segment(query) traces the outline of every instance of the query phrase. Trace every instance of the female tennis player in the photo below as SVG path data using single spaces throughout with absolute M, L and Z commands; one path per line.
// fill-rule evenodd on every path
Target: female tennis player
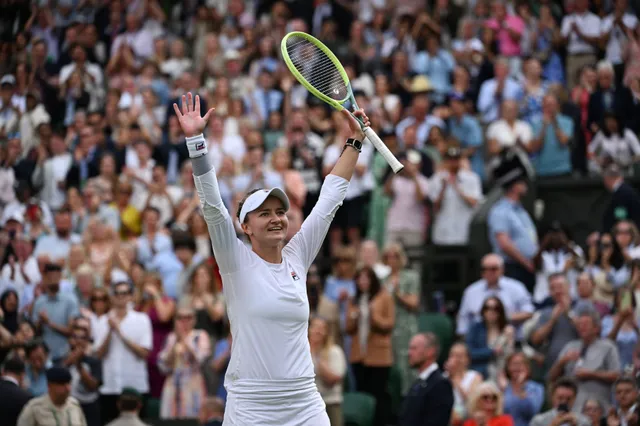
M 310 311 L 306 291 L 306 274 L 322 245 L 334 215 L 345 197 L 356 163 L 364 136 L 359 123 L 345 109 L 344 113 L 352 132 L 337 163 L 325 180 L 317 203 L 297 234 L 285 245 L 288 223 L 286 213 L 291 203 L 281 188 L 261 189 L 248 194 L 238 207 L 238 218 L 251 243 L 251 250 L 236 237 L 233 221 L 222 202 L 215 173 L 202 132 L 213 110 L 201 117 L 199 96 L 182 96 L 182 112 L 175 103 L 174 108 L 184 132 L 193 167 L 195 184 L 209 231 L 215 256 L 220 269 L 233 339 L 231 355 L 225 379 L 228 396 L 223 426 L 330 426 L 324 403 L 314 383 L 314 370 L 307 334 Z M 369 119 L 359 110 L 356 114 L 368 127 Z

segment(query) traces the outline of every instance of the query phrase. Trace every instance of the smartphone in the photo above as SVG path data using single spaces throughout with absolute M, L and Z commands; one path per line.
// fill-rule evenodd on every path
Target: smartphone
M 557 408 L 557 411 L 561 413 L 567 413 L 570 411 L 569 408 L 568 404 L 559 404 Z
M 624 289 L 620 291 L 622 292 L 622 293 L 620 297 L 620 304 L 619 309 L 621 310 L 625 310 L 629 309 L 633 307 L 633 301 L 632 296 L 633 298 L 631 291 L 628 289 Z

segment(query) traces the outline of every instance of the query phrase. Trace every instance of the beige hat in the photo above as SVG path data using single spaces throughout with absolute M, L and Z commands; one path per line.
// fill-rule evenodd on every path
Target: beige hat
M 433 90 L 433 88 L 429 78 L 423 75 L 419 75 L 414 77 L 411 83 L 410 89 L 411 93 L 418 93 L 427 92 Z

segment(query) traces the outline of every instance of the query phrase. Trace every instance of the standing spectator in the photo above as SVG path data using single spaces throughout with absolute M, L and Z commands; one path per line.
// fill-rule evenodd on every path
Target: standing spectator
M 392 243 L 385 248 L 383 255 L 384 262 L 390 267 L 390 272 L 384 283 L 385 287 L 389 293 L 393 295 L 395 303 L 395 325 L 393 332 L 392 344 L 394 355 L 394 363 L 401 371 L 404 386 L 402 393 L 406 393 L 411 382 L 415 379 L 415 375 L 408 363 L 408 355 L 405 348 L 408 348 L 411 337 L 418 332 L 418 319 L 417 315 L 420 308 L 421 299 L 420 295 L 421 289 L 419 275 L 407 265 L 407 257 L 401 245 L 397 243 Z
M 62 207 L 55 215 L 55 229 L 54 234 L 45 235 L 38 239 L 34 251 L 34 255 L 36 258 L 42 255 L 47 255 L 53 261 L 58 261 L 66 259 L 69 253 L 70 247 L 75 244 L 79 244 L 81 240 L 80 236 L 72 233 L 72 223 L 71 212 L 68 207 Z
M 60 367 L 51 367 L 47 372 L 47 377 L 48 389 L 47 394 L 35 398 L 28 402 L 22 411 L 18 419 L 17 426 L 49 426 L 51 417 L 61 425 L 88 426 L 79 402 L 74 397 L 70 396 L 72 378 L 70 372 L 66 368 Z
M 483 381 L 482 374 L 468 368 L 471 361 L 469 351 L 466 345 L 460 341 L 450 347 L 448 359 L 445 364 L 444 368 L 447 373 L 453 387 L 454 397 L 454 402 L 451 423 L 455 426 L 461 426 L 467 416 L 466 408 L 469 396 L 474 392 L 476 387 Z
M 376 400 L 376 412 L 375 417 L 377 426 L 384 426 L 389 419 L 390 400 L 387 391 L 387 382 L 393 357 L 391 341 L 395 322 L 395 308 L 392 296 L 382 287 L 374 272 L 370 269 L 362 269 L 356 275 L 356 293 L 354 298 L 350 301 L 347 312 L 346 332 L 352 336 L 349 361 L 352 365 L 358 390 L 372 394 Z
M 410 366 L 419 371 L 419 379 L 413 383 L 410 390 L 405 398 L 399 415 L 398 426 L 412 426 L 418 424 L 429 426 L 449 425 L 454 404 L 454 397 L 451 383 L 440 371 L 437 364 L 440 348 L 440 344 L 437 337 L 432 333 L 425 333 L 413 336 L 408 350 Z
M 600 38 L 601 22 L 600 18 L 588 10 L 589 6 L 589 0 L 576 0 L 573 5 L 573 13 L 564 16 L 562 20 L 561 29 L 561 34 L 566 45 L 567 56 L 566 71 L 568 87 L 571 91 L 578 83 L 577 79 L 580 69 L 587 65 L 594 65 L 596 61 L 596 48 Z
M 614 10 L 601 21 L 600 36 L 602 39 L 601 44 L 606 46 L 606 50 L 605 59 L 613 65 L 615 73 L 615 82 L 616 86 L 622 86 L 625 67 L 624 54 L 625 46 L 629 41 L 628 36 L 629 32 L 635 31 L 638 21 L 637 17 L 632 13 L 628 13 L 628 0 L 614 0 Z
M 576 406 L 576 398 L 578 391 L 578 387 L 572 379 L 566 378 L 561 378 L 551 384 L 551 403 L 553 408 L 537 415 L 533 419 L 530 424 L 532 426 L 548 426 L 568 424 L 579 426 L 598 426 L 598 424 L 592 424 L 590 419 L 579 413 L 580 406 Z
M 79 315 L 79 308 L 77 300 L 73 295 L 60 291 L 60 285 L 62 268 L 56 264 L 50 263 L 45 266 L 43 281 L 45 289 L 45 293 L 38 297 L 33 306 L 32 320 L 37 326 L 42 333 L 44 341 L 47 345 L 51 353 L 52 358 L 56 358 L 61 357 L 67 354 L 69 350 L 69 345 L 67 339 L 71 333 L 70 329 L 73 318 Z
M 1 372 L 0 383 L 0 412 L 2 412 L 4 422 L 8 425 L 13 425 L 17 424 L 18 417 L 23 408 L 32 397 L 23 387 L 23 383 L 25 378 L 25 365 L 23 361 L 17 357 L 10 357 L 4 361 Z
M 183 306 L 177 309 L 174 331 L 168 336 L 163 348 L 158 357 L 159 366 L 167 375 L 162 392 L 160 417 L 165 418 L 193 418 L 198 416 L 200 405 L 206 395 L 205 381 L 201 371 L 203 361 L 211 355 L 211 347 L 209 338 L 205 330 L 194 330 L 195 320 L 195 314 L 192 308 L 187 306 Z
M 213 338 L 214 342 L 223 337 L 226 319 L 225 312 L 224 296 L 215 285 L 211 269 L 208 264 L 203 262 L 198 265 L 191 275 L 191 281 L 187 287 L 185 295 L 181 298 L 181 302 L 191 306 L 194 310 L 196 318 L 195 328 L 205 330 L 209 336 Z
M 548 94 L 542 98 L 542 114 L 532 120 L 532 131 L 534 136 L 530 144 L 529 152 L 535 155 L 532 162 L 537 174 L 541 176 L 563 176 L 568 175 L 572 172 L 571 153 L 570 147 L 574 134 L 574 123 L 571 118 L 560 113 L 558 101 L 554 95 Z
M 27 384 L 26 388 L 33 396 L 38 397 L 45 394 L 47 391 L 47 384 L 46 371 L 48 364 L 48 358 L 49 352 L 45 343 L 39 340 L 28 343 L 25 348 L 26 368 L 26 378 Z
M 543 347 L 544 357 L 543 371 L 548 371 L 553 365 L 567 342 L 578 338 L 578 334 L 574 321 L 575 312 L 572 308 L 572 303 L 567 280 L 564 274 L 560 273 L 555 273 L 548 277 L 550 295 L 553 301 L 553 306 L 542 309 L 538 318 L 536 328 L 530 337 L 530 342 L 536 347 Z
M 504 305 L 498 297 L 491 296 L 484 300 L 481 310 L 481 319 L 472 326 L 467 335 L 466 340 L 471 359 L 472 369 L 479 372 L 487 379 L 499 383 L 504 382 L 504 364 L 507 357 L 515 350 L 515 331 L 513 326 L 508 324 Z M 470 411 L 468 415 L 474 415 Z
M 540 384 L 530 379 L 530 367 L 529 360 L 523 352 L 515 352 L 507 357 L 505 364 L 505 376 L 508 381 L 507 385 L 504 391 L 504 410 L 506 414 L 511 415 L 514 420 L 514 426 L 528 426 L 535 415 L 540 412 L 545 398 L 544 387 Z
M 63 206 L 65 201 L 65 180 L 68 171 L 72 165 L 73 157 L 68 151 L 61 134 L 54 133 L 51 138 L 50 144 L 51 156 L 47 158 L 45 150 L 38 157 L 38 162 L 32 176 L 34 186 L 42 188 L 39 195 L 41 200 L 45 201 L 52 209 L 57 210 Z
M 401 160 L 405 166 L 405 175 L 390 174 L 385 184 L 385 192 L 391 199 L 391 204 L 387 212 L 386 231 L 386 243 L 399 243 L 408 248 L 419 248 L 424 244 L 427 228 L 428 211 L 425 204 L 429 189 L 429 180 L 420 171 L 420 154 L 410 150 Z
M 579 380 L 577 396 L 573 409 L 574 412 L 579 412 L 588 398 L 596 398 L 607 410 L 610 405 L 610 397 L 611 385 L 618 379 L 621 370 L 618 351 L 614 343 L 608 340 L 599 338 L 600 322 L 599 314 L 592 311 L 586 311 L 578 314 L 576 321 L 579 339 L 567 342 L 549 373 L 549 380 L 557 380 L 563 373 L 573 375 Z
M 485 173 L 483 139 L 483 134 L 482 129 L 476 117 L 467 110 L 466 105 L 468 98 L 463 95 L 454 94 L 449 99 L 449 105 L 451 109 L 451 114 L 448 120 L 448 127 L 451 135 L 458 140 L 463 151 L 463 155 L 470 161 L 473 172 L 483 179 Z
M 533 264 L 533 259 L 538 250 L 538 240 L 536 227 L 528 213 L 521 204 L 521 200 L 528 190 L 528 184 L 522 173 L 504 181 L 505 194 L 491 209 L 488 216 L 489 237 L 493 250 L 504 258 L 505 264 L 505 275 L 523 283 L 529 291 L 533 291 L 535 284 L 535 268 Z
M 493 0 L 491 5 L 492 11 L 492 17 L 484 24 L 493 31 L 498 45 L 498 51 L 501 56 L 509 59 L 510 76 L 514 77 L 519 77 L 521 73 L 522 63 L 520 58 L 521 54 L 521 40 L 526 29 L 525 23 L 519 16 L 507 12 L 507 5 L 501 0 Z
M 494 78 L 484 81 L 481 86 L 477 102 L 477 109 L 480 114 L 480 119 L 483 124 L 487 125 L 498 119 L 499 108 L 503 101 L 510 100 L 519 100 L 522 96 L 522 91 L 520 85 L 514 80 L 509 77 L 509 63 L 508 59 L 502 57 L 495 60 L 494 69 Z
M 450 90 L 451 75 L 455 65 L 455 60 L 449 51 L 442 48 L 440 39 L 438 35 L 431 35 L 426 38 L 425 49 L 417 53 L 413 59 L 412 67 L 415 74 L 427 75 L 434 91 L 430 95 L 431 99 L 438 105 L 444 103 Z
M 462 153 L 458 147 L 450 147 L 446 151 L 442 168 L 430 179 L 429 190 L 435 216 L 431 236 L 433 243 L 439 245 L 464 245 L 468 243 L 470 225 L 475 208 L 482 197 L 482 185 L 479 176 L 474 172 L 461 167 L 461 159 Z
M 531 142 L 533 138 L 533 133 L 530 124 L 525 121 L 518 118 L 519 111 L 518 104 L 515 100 L 506 100 L 501 103 L 500 119 L 491 123 L 487 128 L 486 136 L 487 142 L 487 149 L 489 156 L 487 159 L 490 169 L 495 169 L 498 163 L 499 155 L 507 150 L 518 153 L 520 155 L 526 157 L 525 153 L 531 151 Z
M 107 426 L 145 426 L 147 425 L 140 420 L 139 414 L 143 406 L 142 396 L 136 389 L 130 388 L 124 388 L 118 398 L 117 404 L 120 415 L 113 421 L 107 424 Z
M 334 343 L 330 330 L 328 322 L 320 317 L 315 317 L 311 319 L 309 327 L 309 341 L 314 363 L 316 374 L 316 384 L 325 403 L 331 426 L 342 426 L 343 422 L 343 412 L 342 408 L 343 396 L 343 387 L 342 385 L 347 368 L 345 356 L 342 348 Z
M 102 366 L 100 360 L 90 355 L 90 329 L 78 327 L 74 327 L 69 338 L 70 350 L 66 356 L 53 362 L 68 369 L 71 375 L 71 395 L 78 400 L 83 412 L 88 426 L 101 426 L 99 395 L 98 390 L 102 381 Z
M 634 188 L 629 184 L 625 182 L 621 170 L 616 165 L 611 165 L 604 170 L 603 177 L 604 186 L 607 190 L 612 193 L 612 198 L 603 215 L 602 232 L 609 232 L 618 220 L 631 220 L 637 227 L 640 226 L 640 197 Z
M 132 302 L 133 288 L 126 281 L 112 285 L 113 298 L 111 311 L 107 315 L 107 322 L 101 322 L 96 333 L 96 356 L 103 361 L 103 384 L 100 389 L 101 417 L 103 422 L 109 422 L 117 417 L 118 413 L 117 408 L 118 397 L 124 388 L 131 387 L 144 394 L 149 393 L 149 382 L 146 362 L 152 347 L 153 338 L 151 322 L 147 314 L 134 311 L 128 307 Z
M 631 93 L 627 87 L 615 85 L 615 72 L 612 64 L 605 61 L 600 61 L 597 65 L 597 89 L 590 95 L 588 110 L 588 127 L 594 134 L 601 130 L 607 114 L 612 113 L 620 119 L 620 127 L 629 125 L 634 118 L 629 115 L 633 110 Z
M 623 287 L 614 295 L 614 304 L 613 313 L 603 318 L 602 321 L 600 336 L 616 343 L 620 359 L 621 373 L 633 367 L 633 354 L 639 340 L 638 332 L 640 325 L 640 321 L 635 315 L 635 307 L 637 306 L 635 295 L 627 288 Z
M 457 317 L 457 328 L 456 333 L 460 336 L 467 335 L 472 325 L 482 319 L 482 308 L 486 300 L 493 295 L 499 298 L 510 321 L 516 324 L 523 322 L 531 318 L 534 308 L 531 302 L 531 297 L 523 284 L 510 278 L 504 276 L 504 260 L 496 254 L 488 254 L 481 261 L 482 278 L 468 286 L 464 291 Z
M 468 406 L 469 418 L 464 422 L 463 426 L 514 426 L 514 419 L 508 414 L 503 414 L 503 396 L 496 385 L 492 382 L 488 381 L 480 384 L 470 399 Z

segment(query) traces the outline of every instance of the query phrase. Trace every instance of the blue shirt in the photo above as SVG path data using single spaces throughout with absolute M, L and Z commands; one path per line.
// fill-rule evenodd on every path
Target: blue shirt
M 489 237 L 493 252 L 499 254 L 507 261 L 515 261 L 504 253 L 497 242 L 496 235 L 499 233 L 506 233 L 509 237 L 519 252 L 527 259 L 533 259 L 538 250 L 538 241 L 536 228 L 530 216 L 520 203 L 516 203 L 503 196 L 491 209 L 488 216 Z
M 571 173 L 572 169 L 571 158 L 571 154 L 568 142 L 565 146 L 558 140 L 554 126 L 549 125 L 546 129 L 541 149 L 537 152 L 532 160 L 533 165 L 536 171 L 539 176 L 554 176 Z M 572 138 L 574 134 L 574 121 L 567 116 L 559 114 L 556 120 L 558 128 L 567 137 Z M 536 138 L 540 137 L 544 126 L 542 116 L 537 116 L 531 123 L 533 132 Z
M 32 320 L 35 324 L 39 321 L 41 312 L 46 311 L 50 322 L 62 326 L 68 326 L 71 320 L 79 315 L 79 308 L 77 300 L 75 296 L 69 293 L 59 291 L 57 295 L 51 296 L 44 294 L 38 297 L 35 302 L 33 307 Z M 60 334 L 47 325 L 43 325 L 43 339 L 49 349 L 51 358 L 58 358 L 67 354 L 69 350 L 69 345 L 66 337 Z
M 522 398 L 514 394 L 511 384 L 508 385 L 504 394 L 504 413 L 511 415 L 514 421 L 514 426 L 528 426 L 533 417 L 540 412 L 544 399 L 544 387 L 540 384 L 529 380 L 524 383 L 524 389 L 526 393 L 526 397 Z
M 459 120 L 452 118 L 449 119 L 448 124 L 451 135 L 455 137 L 460 143 L 463 148 L 478 148 L 470 159 L 472 170 L 482 178 L 484 177 L 485 166 L 484 164 L 482 144 L 483 144 L 483 133 L 480 125 L 477 119 L 470 115 L 466 114 Z
M 436 55 L 432 56 L 426 51 L 421 51 L 414 56 L 413 65 L 413 71 L 418 74 L 422 74 L 428 77 L 436 96 L 438 102 L 442 102 L 446 94 L 450 91 L 451 83 L 451 73 L 455 66 L 455 61 L 452 55 L 447 51 L 443 49 L 439 49 Z
M 214 351 L 213 359 L 216 360 L 226 352 L 229 348 L 229 343 L 227 338 L 220 340 L 216 343 Z M 226 372 L 226 366 L 219 374 L 222 379 L 220 382 L 216 395 L 217 396 L 225 401 L 226 401 L 227 394 L 226 390 L 224 386 L 224 379 Z
M 484 82 L 481 86 L 477 104 L 477 108 L 483 123 L 488 124 L 499 119 L 499 110 L 502 100 L 518 100 L 522 98 L 522 90 L 520 84 L 511 78 L 507 78 L 502 91 L 502 95 L 500 97 L 496 97 L 497 79 L 491 79 Z
M 151 261 L 147 263 L 147 267 L 149 270 L 157 272 L 160 276 L 165 294 L 177 301 L 181 296 L 181 289 L 178 288 L 179 276 L 185 266 L 179 261 L 179 260 L 173 251 L 163 251 L 155 255 Z
M 27 365 L 25 370 L 26 374 L 29 384 L 27 389 L 34 397 L 38 397 L 43 395 L 47 393 L 48 389 L 47 384 L 46 373 L 46 367 L 42 370 L 40 374 L 36 376 L 31 367 L 32 366 Z

